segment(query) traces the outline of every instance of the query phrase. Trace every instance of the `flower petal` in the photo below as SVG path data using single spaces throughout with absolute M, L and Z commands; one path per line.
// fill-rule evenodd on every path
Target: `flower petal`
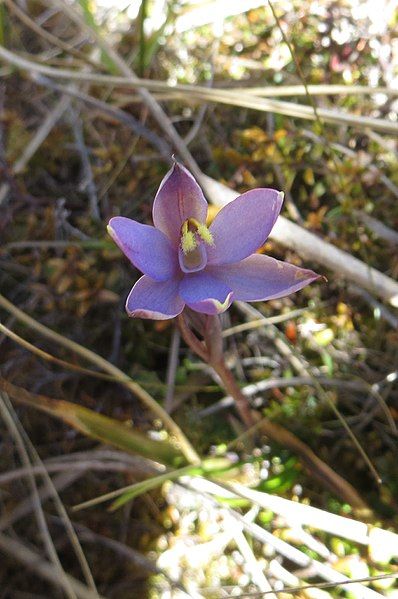
M 175 278 L 168 281 L 155 281 L 149 277 L 144 275 L 136 282 L 129 295 L 126 302 L 126 309 L 129 316 L 159 320 L 171 319 L 181 313 L 184 308 L 184 301 L 178 296 L 178 290 L 179 280 Z
M 252 254 L 264 243 L 273 227 L 282 207 L 283 199 L 283 193 L 273 189 L 261 188 L 246 192 L 225 206 L 218 214 L 210 227 L 210 231 L 213 237 L 214 244 L 208 248 L 208 264 L 227 264 L 237 262 Z
M 177 255 L 166 236 L 162 232 L 151 226 L 142 224 L 130 219 L 123 217 L 115 217 L 110 220 L 108 227 L 108 231 L 111 237 L 130 261 L 141 271 L 156 280 L 161 281 L 169 279 L 176 270 L 177 264 Z
M 199 312 L 212 315 L 224 312 L 231 305 L 233 298 L 232 290 L 222 281 L 202 271 L 197 273 L 188 274 L 181 280 L 179 288 L 179 293 L 188 306 L 192 309 Z
M 189 218 L 194 218 L 201 223 L 205 223 L 207 212 L 207 204 L 202 191 L 197 182 L 187 169 L 178 163 L 174 164 L 161 183 L 153 204 L 153 221 L 156 227 L 165 233 L 172 242 L 174 246 L 178 246 L 180 241 L 181 229 L 183 222 Z
M 207 263 L 207 256 L 206 249 L 202 243 L 198 243 L 200 244 L 191 252 L 185 255 L 180 247 L 178 251 L 179 264 L 182 271 L 186 273 L 190 273 L 199 271 L 204 269 Z
M 301 268 L 265 255 L 256 254 L 238 263 L 217 267 L 207 267 L 211 275 L 221 281 L 233 290 L 234 300 L 255 301 L 268 300 L 283 297 L 299 290 L 321 276 L 310 270 Z

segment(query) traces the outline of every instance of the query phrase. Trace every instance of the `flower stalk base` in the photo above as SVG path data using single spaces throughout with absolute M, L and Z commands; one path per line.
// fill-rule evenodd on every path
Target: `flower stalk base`
M 221 327 L 219 316 L 200 315 L 184 310 L 177 320 L 182 337 L 191 349 L 218 374 L 227 393 L 232 396 L 241 419 L 247 429 L 254 429 L 271 440 L 289 449 L 300 458 L 301 462 L 310 475 L 330 491 L 338 496 L 360 512 L 362 517 L 366 517 L 370 512 L 368 507 L 351 484 L 339 475 L 316 455 L 306 444 L 285 428 L 279 424 L 272 422 L 252 409 L 248 399 L 242 392 L 233 374 L 227 365 L 223 357 Z M 193 328 L 203 337 L 203 341 L 196 335 Z

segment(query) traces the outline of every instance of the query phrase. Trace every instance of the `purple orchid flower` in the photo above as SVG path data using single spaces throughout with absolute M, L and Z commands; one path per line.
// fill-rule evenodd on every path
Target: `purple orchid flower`
M 131 290 L 126 302 L 126 309 L 129 316 L 162 320 L 177 317 L 186 305 L 197 312 L 212 315 L 226 311 L 234 300 L 259 301 L 279 298 L 299 290 L 320 277 L 315 272 L 295 266 L 255 252 L 263 245 L 275 223 L 282 207 L 283 193 L 272 189 L 262 188 L 246 192 L 222 208 L 208 229 L 206 225 L 207 203 L 199 186 L 187 169 L 176 162 L 161 183 L 153 204 L 153 226 L 146 225 L 124 217 L 115 217 L 110 220 L 108 227 L 109 234 L 133 265 L 144 273 Z

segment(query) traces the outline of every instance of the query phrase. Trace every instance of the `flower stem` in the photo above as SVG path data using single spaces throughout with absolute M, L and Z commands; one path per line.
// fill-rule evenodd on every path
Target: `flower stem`
M 209 359 L 209 355 L 206 347 L 203 342 L 198 339 L 189 326 L 183 314 L 180 314 L 177 318 L 177 323 L 183 338 L 187 344 L 204 362 L 208 363 Z
M 220 378 L 226 391 L 234 398 L 237 411 L 247 428 L 251 428 L 256 424 L 252 414 L 251 407 L 247 398 L 243 395 L 231 371 L 227 366 L 224 359 L 222 359 L 215 363 L 211 363 L 211 365 Z
M 325 487 L 355 508 L 363 511 L 363 515 L 367 515 L 371 512 L 368 507 L 351 484 L 338 474 L 324 462 L 302 441 L 287 429 L 252 410 L 249 400 L 242 392 L 236 380 L 224 360 L 221 343 L 217 339 L 217 335 L 221 338 L 221 328 L 218 316 L 208 316 L 204 322 L 201 332 L 204 338 L 204 342 L 200 341 L 190 328 L 184 316 L 180 315 L 178 322 L 181 333 L 188 346 L 207 363 L 213 368 L 220 378 L 227 393 L 231 395 L 235 401 L 236 408 L 247 429 L 255 429 L 273 441 L 287 448 L 298 456 L 306 469 Z

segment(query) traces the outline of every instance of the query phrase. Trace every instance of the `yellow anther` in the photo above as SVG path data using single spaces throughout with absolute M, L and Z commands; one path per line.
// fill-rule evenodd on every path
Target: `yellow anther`
M 185 228 L 183 225 L 183 229 L 181 239 L 181 247 L 184 254 L 187 254 L 193 251 L 197 246 L 197 242 L 195 236 L 193 232 L 188 230 L 188 224 Z
M 181 229 L 181 246 L 182 250 L 185 255 L 195 250 L 198 246 L 198 235 L 205 244 L 214 245 L 213 237 L 206 225 L 201 223 L 192 217 L 183 222 Z
M 198 223 L 197 228 L 198 233 L 200 237 L 206 244 L 210 245 L 214 245 L 214 240 L 212 235 L 208 228 L 203 224 Z

